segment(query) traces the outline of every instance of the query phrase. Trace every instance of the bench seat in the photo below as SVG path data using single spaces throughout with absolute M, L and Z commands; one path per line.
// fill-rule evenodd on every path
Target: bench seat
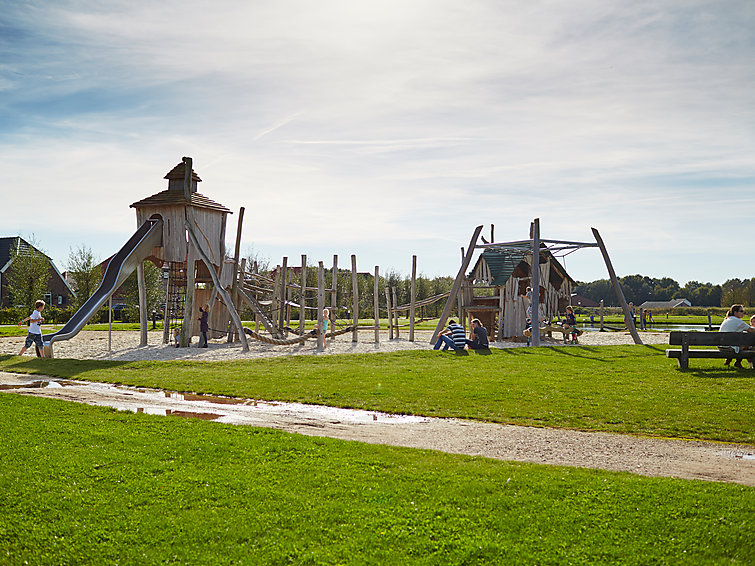
M 679 369 L 689 369 L 689 358 L 714 359 L 744 359 L 750 362 L 751 368 L 755 357 L 755 349 L 745 350 L 736 353 L 732 350 L 706 349 L 690 349 L 690 346 L 726 346 L 755 347 L 755 333 L 736 332 L 732 333 L 724 332 L 688 332 L 674 331 L 669 334 L 669 345 L 680 345 L 681 349 L 666 349 L 666 356 L 677 360 Z

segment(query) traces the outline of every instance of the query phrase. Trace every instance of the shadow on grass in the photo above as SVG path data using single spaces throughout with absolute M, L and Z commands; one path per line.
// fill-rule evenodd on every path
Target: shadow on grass
M 134 362 L 103 360 L 91 360 L 36 358 L 27 358 L 10 355 L 0 355 L 0 370 L 10 372 L 35 375 L 46 375 L 52 377 L 65 377 L 74 378 L 90 371 L 120 367 Z

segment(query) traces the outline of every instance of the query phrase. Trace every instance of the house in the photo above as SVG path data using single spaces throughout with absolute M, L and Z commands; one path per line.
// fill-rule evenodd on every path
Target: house
M 64 308 L 70 304 L 74 294 L 72 289 L 54 263 L 49 257 L 38 250 L 19 236 L 0 238 L 0 307 L 5 308 L 12 306 L 7 285 L 9 275 L 13 269 L 13 265 L 16 255 L 26 253 L 31 249 L 41 253 L 49 263 L 49 277 L 47 283 L 46 295 L 42 298 L 50 305 Z
M 647 310 L 651 309 L 654 310 L 666 310 L 681 307 L 688 307 L 692 306 L 691 302 L 684 298 L 678 298 L 668 301 L 646 301 L 639 306 L 639 308 Z

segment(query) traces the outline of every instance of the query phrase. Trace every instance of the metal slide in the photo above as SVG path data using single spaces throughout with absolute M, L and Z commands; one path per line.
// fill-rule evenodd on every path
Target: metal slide
M 52 344 L 57 341 L 66 340 L 74 337 L 108 300 L 112 294 L 124 283 L 127 278 L 150 253 L 153 248 L 162 245 L 162 233 L 163 221 L 158 216 L 144 222 L 116 255 L 112 258 L 107 267 L 101 284 L 95 292 L 60 330 L 51 334 L 47 334 L 42 337 L 43 344 L 50 347 L 50 354 L 52 357 Z

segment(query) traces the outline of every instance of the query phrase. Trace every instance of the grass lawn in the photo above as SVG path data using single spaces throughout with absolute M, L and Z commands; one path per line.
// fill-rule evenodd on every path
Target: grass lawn
M 752 564 L 755 558 L 752 530 L 755 489 L 738 485 L 644 477 L 628 474 L 514 463 L 294 435 L 271 430 L 131 413 L 12 394 L 0 394 L 0 563 L 7 564 L 431 564 Z
M 0 355 L 0 370 L 45 374 L 50 376 L 271 400 L 293 401 L 419 415 L 476 419 L 494 422 L 671 437 L 755 443 L 755 371 L 724 369 L 721 360 L 696 360 L 694 369 L 679 372 L 674 361 L 664 357 L 664 346 L 630 346 L 598 347 L 552 347 L 491 350 L 491 354 L 462 356 L 432 351 L 407 351 L 385 354 L 306 356 L 223 362 L 176 361 L 172 362 L 130 362 L 25 358 Z

